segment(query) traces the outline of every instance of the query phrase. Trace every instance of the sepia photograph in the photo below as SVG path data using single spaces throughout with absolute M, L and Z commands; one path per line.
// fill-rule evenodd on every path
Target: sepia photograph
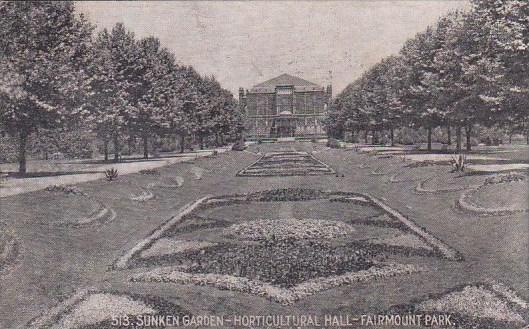
M 320 0 L 190 1 L 0 1 L 0 329 L 124 329 L 155 328 L 238 329 L 331 329 L 384 328 L 529 329 L 529 0 Z

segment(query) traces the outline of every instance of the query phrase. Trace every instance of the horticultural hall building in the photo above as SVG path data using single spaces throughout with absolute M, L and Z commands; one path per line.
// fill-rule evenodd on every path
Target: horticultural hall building
M 286 74 L 282 75 L 253 86 L 250 90 L 239 89 L 239 103 L 245 115 L 245 131 L 247 139 L 302 137 L 309 138 L 326 136 L 323 126 L 323 121 L 327 114 L 327 109 L 332 97 L 332 88 L 329 84 L 326 89 L 316 84 L 297 77 Z

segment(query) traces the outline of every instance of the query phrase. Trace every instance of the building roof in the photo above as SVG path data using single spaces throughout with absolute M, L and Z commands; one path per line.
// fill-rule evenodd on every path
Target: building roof
M 253 87 L 274 87 L 284 85 L 291 85 L 296 87 L 299 86 L 310 86 L 319 87 L 319 85 L 301 78 L 297 77 L 287 74 L 283 74 L 256 85 Z
M 321 90 L 324 88 L 317 84 L 288 74 L 283 74 L 281 75 L 263 82 L 256 85 L 251 88 L 250 92 L 274 92 L 277 86 L 294 86 L 296 91 L 308 91 Z

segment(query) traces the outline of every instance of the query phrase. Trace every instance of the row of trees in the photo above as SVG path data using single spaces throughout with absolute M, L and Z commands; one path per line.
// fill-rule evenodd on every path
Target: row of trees
M 83 16 L 76 13 L 73 2 L 21 2 L 1 1 L 0 6 L 0 120 L 3 130 L 18 138 L 19 170 L 23 174 L 26 170 L 26 146 L 29 136 L 40 129 L 53 129 L 66 126 L 77 127 L 89 127 L 104 143 L 105 160 L 109 155 L 109 144 L 113 145 L 114 159 L 118 161 L 121 148 L 120 142 L 125 136 L 130 139 L 142 138 L 145 159 L 149 156 L 149 139 L 155 136 L 179 136 L 182 153 L 186 136 L 196 136 L 202 148 L 206 137 L 214 136 L 219 144 L 224 142 L 224 136 L 240 133 L 242 119 L 232 94 L 221 87 L 214 77 L 203 77 L 191 67 L 178 65 L 172 53 L 160 45 L 160 41 L 154 37 L 138 39 L 120 23 L 110 30 L 104 30 L 94 35 L 94 27 Z
M 359 79 L 350 84 L 335 100 L 328 121 L 328 131 L 337 138 L 347 132 L 354 134 L 371 132 L 375 144 L 381 132 L 388 132 L 392 142 L 394 128 L 409 127 L 421 127 L 427 130 L 428 147 L 430 151 L 432 128 L 447 127 L 448 143 L 451 143 L 451 126 L 456 130 L 457 149 L 461 150 L 462 129 L 466 129 L 466 149 L 471 150 L 470 136 L 476 124 L 488 127 L 498 127 L 512 132 L 527 133 L 529 139 L 529 2 L 522 0 L 472 0 L 472 9 L 467 12 L 453 12 L 441 18 L 435 26 L 429 27 L 405 43 L 398 55 L 386 58 L 371 68 Z

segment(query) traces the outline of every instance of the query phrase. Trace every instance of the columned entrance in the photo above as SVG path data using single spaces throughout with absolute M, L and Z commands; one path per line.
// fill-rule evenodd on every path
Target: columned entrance
M 270 133 L 272 137 L 282 138 L 283 137 L 295 137 L 296 127 L 296 119 L 292 117 L 292 112 L 288 111 L 281 112 L 279 117 L 278 117 L 273 120 L 271 129 Z

